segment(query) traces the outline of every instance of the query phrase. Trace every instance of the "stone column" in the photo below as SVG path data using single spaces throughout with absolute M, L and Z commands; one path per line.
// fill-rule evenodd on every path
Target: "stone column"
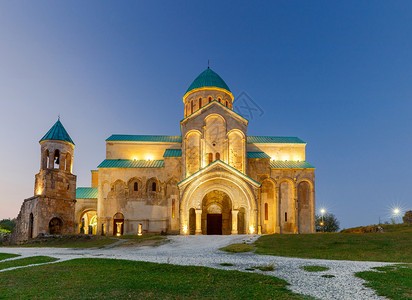
M 237 210 L 232 210 L 232 229 L 231 234 L 233 235 L 238 234 L 238 215 L 239 211 Z
M 48 168 L 50 169 L 54 169 L 54 154 L 53 150 L 50 154 L 49 152 L 49 164 Z
M 256 191 L 255 193 L 257 197 L 258 202 L 257 217 L 257 234 L 262 234 L 262 230 L 261 221 L 262 215 L 261 202 L 262 202 L 261 198 L 260 189 L 256 189 L 255 191 Z
M 311 233 L 315 233 L 316 232 L 315 223 L 315 190 L 311 188 L 311 199 L 310 197 L 311 205 L 310 203 L 311 211 Z
M 60 157 L 59 159 L 60 163 L 59 165 L 59 169 L 64 171 L 65 169 L 66 158 L 66 154 L 60 153 Z
M 196 229 L 195 233 L 196 235 L 200 235 L 202 234 L 201 225 L 201 221 L 202 211 L 201 209 L 197 209 L 195 210 L 196 218 Z
M 274 206 L 274 232 L 276 233 L 280 233 L 280 194 L 279 192 L 280 188 L 278 187 L 275 188 L 274 203 L 275 201 Z
M 294 191 L 293 189 L 294 196 L 294 200 L 293 198 L 294 204 L 294 234 L 299 233 L 298 222 L 299 222 L 298 217 L 298 204 L 297 187 L 295 182 Z

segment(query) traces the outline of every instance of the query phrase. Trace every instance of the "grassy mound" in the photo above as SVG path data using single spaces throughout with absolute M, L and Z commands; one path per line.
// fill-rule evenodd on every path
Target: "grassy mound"
M 220 270 L 202 267 L 172 265 L 110 259 L 95 259 L 78 259 L 52 264 L 0 273 L 0 289 L 4 298 L 37 298 L 41 299 L 60 298 L 85 299 L 102 298 L 109 299 L 113 298 L 120 299 L 128 298 L 137 299 L 176 299 L 220 298 L 233 299 L 312 299 L 286 290 L 287 282 L 275 277 L 243 272 Z
M 17 247 L 46 247 L 69 248 L 85 248 L 102 247 L 116 242 L 118 239 L 106 236 L 86 235 L 79 234 L 77 235 L 56 236 L 44 237 L 40 237 L 32 239 L 27 242 L 23 244 L 18 245 Z
M 237 244 L 232 244 L 222 248 L 219 249 L 226 252 L 236 253 L 249 252 L 250 252 L 256 249 L 255 248 L 253 245 L 242 243 L 235 243 Z
M 389 226 L 384 228 L 387 232 L 361 234 L 355 233 L 324 233 L 310 234 L 288 235 L 268 235 L 260 237 L 255 243 L 256 249 L 255 253 L 259 254 L 274 255 L 291 257 L 327 259 L 346 260 L 373 261 L 392 262 L 412 262 L 412 230 L 412 226 Z
M 380 232 L 382 228 L 383 233 L 388 232 L 407 232 L 412 230 L 412 224 L 392 224 L 390 225 L 386 224 L 383 224 L 379 225 L 373 225 L 356 227 L 342 230 L 341 233 L 367 233 Z

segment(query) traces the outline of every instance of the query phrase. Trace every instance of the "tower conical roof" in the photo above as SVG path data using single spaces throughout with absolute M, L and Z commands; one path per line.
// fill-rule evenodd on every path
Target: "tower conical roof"
M 46 140 L 58 140 L 68 142 L 74 145 L 75 145 L 73 141 L 69 135 L 60 121 L 61 120 L 57 120 L 57 121 L 53 126 L 43 137 L 39 142 Z
M 189 93 L 191 91 L 199 88 L 208 87 L 215 87 L 226 90 L 230 93 L 231 93 L 230 89 L 229 88 L 222 78 L 215 72 L 212 69 L 208 68 L 200 74 L 192 83 L 189 87 L 185 94 Z

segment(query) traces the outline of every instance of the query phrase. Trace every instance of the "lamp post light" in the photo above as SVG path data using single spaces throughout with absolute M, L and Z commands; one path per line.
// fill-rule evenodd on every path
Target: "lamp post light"
M 401 213 L 401 209 L 397 207 L 396 207 L 392 210 L 392 214 L 395 219 L 395 223 L 397 218 L 398 218 Z
M 322 208 L 320 211 L 321 215 L 321 221 L 320 225 L 322 226 L 322 231 L 325 232 L 324 221 L 324 215 L 326 212 L 326 210 Z

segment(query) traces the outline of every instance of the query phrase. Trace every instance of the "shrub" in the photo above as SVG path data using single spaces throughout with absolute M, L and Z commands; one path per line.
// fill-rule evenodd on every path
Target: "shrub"
M 337 232 L 339 229 L 339 222 L 335 216 L 334 214 L 325 214 L 323 217 L 323 225 L 321 225 L 322 221 L 322 216 L 318 215 L 315 216 L 315 221 L 316 231 L 319 232 Z

